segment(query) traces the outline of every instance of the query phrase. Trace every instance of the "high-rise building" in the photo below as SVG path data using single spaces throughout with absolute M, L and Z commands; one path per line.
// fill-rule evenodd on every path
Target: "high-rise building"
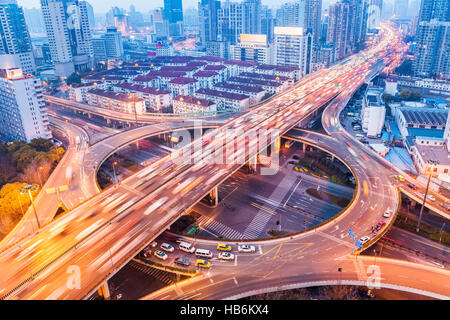
M 413 68 L 415 75 L 423 77 L 436 77 L 444 79 L 450 79 L 450 2 L 447 0 L 422 0 L 417 30 L 416 39 L 415 60 L 414 58 Z
M 30 33 L 33 34 L 44 34 L 45 32 L 45 28 L 41 10 L 34 8 L 29 9 L 25 8 L 23 9 L 26 22 L 27 25 Z
M 369 0 L 368 13 L 367 11 L 368 16 L 367 21 L 367 27 L 369 30 L 373 30 L 379 28 L 383 10 L 383 0 Z
M 271 51 L 267 41 L 267 36 L 264 34 L 241 34 L 239 43 L 235 45 L 230 46 L 231 58 L 232 60 L 251 61 L 257 62 L 261 64 L 271 64 Z
M 35 63 L 33 55 L 30 35 L 26 24 L 24 14 L 22 9 L 15 0 L 0 0 L 0 68 L 21 68 L 26 73 L 30 74 L 35 73 L 36 69 Z
M 218 21 L 217 14 L 220 7 L 221 2 L 217 0 L 201 0 L 198 4 L 198 9 L 200 25 L 200 40 L 203 46 L 206 46 L 206 43 L 210 41 L 217 41 L 218 31 Z
M 307 33 L 304 28 L 296 27 L 275 27 L 274 34 L 274 63 L 278 65 L 298 67 L 302 77 L 311 72 L 312 68 L 312 50 L 313 42 L 311 33 Z
M 305 27 L 307 31 L 311 33 L 313 37 L 313 44 L 317 47 L 320 41 L 321 25 L 322 4 L 322 0 L 306 0 L 305 7 Z
M 2 116 L 0 118 L 0 133 L 3 140 L 10 141 L 20 140 L 28 142 L 35 138 L 45 138 L 47 139 L 52 137 L 51 132 L 49 129 L 48 117 L 42 91 L 41 81 L 33 76 L 22 73 L 22 69 L 0 69 L 0 112 Z
M 348 34 L 347 32 L 348 37 L 347 41 L 350 47 L 354 50 L 359 47 L 365 40 L 366 28 L 367 1 L 363 0 L 342 0 L 342 2 L 349 5 L 349 13 Z
M 94 59 L 91 28 L 89 22 L 88 13 L 88 9 L 86 1 L 72 0 L 40 0 L 52 58 L 56 74 L 65 78 L 76 71 L 84 71 L 93 67 Z
M 124 54 L 123 43 L 122 34 L 116 30 L 118 29 L 114 27 L 108 27 L 107 30 L 106 34 L 104 35 L 105 43 L 106 54 L 108 58 L 122 58 Z
M 339 60 L 347 56 L 349 52 L 349 45 L 348 41 L 349 37 L 350 7 L 348 3 L 338 2 L 329 7 L 329 18 L 327 32 L 327 44 L 333 43 L 335 48 L 335 52 L 336 60 Z
M 275 20 L 273 17 L 272 10 L 266 6 L 262 6 L 261 9 L 261 34 L 263 34 L 267 35 L 267 39 L 270 43 L 273 39 L 274 33 Z
M 169 25 L 169 36 L 183 36 L 183 15 L 182 0 L 164 0 L 164 19 L 168 21 Z
M 299 27 L 306 28 L 305 19 L 305 15 L 306 11 L 305 4 L 306 0 L 300 0 L 300 1 L 285 3 L 277 10 L 276 18 L 277 22 L 275 25 L 285 27 Z
M 407 18 L 408 16 L 408 0 L 395 0 L 394 7 L 394 15 L 398 18 Z
M 260 13 L 261 9 L 261 0 L 246 0 L 242 2 L 231 2 L 228 0 L 222 3 L 221 7 L 218 11 L 218 41 L 227 41 L 233 44 L 238 42 L 240 34 L 261 34 L 261 17 Z

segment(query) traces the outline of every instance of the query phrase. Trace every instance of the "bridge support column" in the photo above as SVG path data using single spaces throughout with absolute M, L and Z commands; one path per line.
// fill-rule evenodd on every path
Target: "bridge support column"
M 280 152 L 281 144 L 281 137 L 280 137 L 276 139 L 271 146 L 271 150 L 272 156 L 278 154 Z
M 209 199 L 211 206 L 215 207 L 217 206 L 219 201 L 218 194 L 218 187 L 215 187 L 215 188 L 211 190 L 209 195 Z
M 252 172 L 256 172 L 257 166 L 257 155 L 256 155 L 253 157 L 249 158 L 248 167 L 249 167 L 249 171 Z
M 302 150 L 304 154 L 306 151 L 306 145 L 307 147 L 306 143 L 303 143 L 302 146 Z
M 109 300 L 111 296 L 108 283 L 106 280 L 99 288 L 98 290 L 98 294 L 102 297 L 105 299 L 103 300 Z
M 111 119 L 107 118 L 106 119 L 107 126 L 108 125 L 112 124 L 111 123 Z
M 93 118 L 92 117 L 92 114 L 91 113 L 87 113 L 89 119 Z

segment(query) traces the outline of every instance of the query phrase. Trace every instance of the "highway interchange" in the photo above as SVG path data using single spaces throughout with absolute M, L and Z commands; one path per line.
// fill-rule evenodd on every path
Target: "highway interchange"
M 162 158 L 136 174 L 76 207 L 71 213 L 50 224 L 34 236 L 3 252 L 0 256 L 0 263 L 6 267 L 0 294 L 14 299 L 79 299 L 87 296 L 182 214 L 238 169 L 242 164 L 214 164 L 212 152 L 223 145 L 220 137 L 230 128 L 240 128 L 258 135 L 260 129 L 277 129 L 283 133 L 295 126 L 301 118 L 332 99 L 341 91 L 339 86 L 357 88 L 372 71 L 371 66 L 364 56 L 371 57 L 378 48 L 359 55 L 330 70 L 320 71 L 302 80 L 292 89 L 236 119 L 230 121 L 218 130 L 204 137 L 203 163 L 174 163 L 169 156 Z M 336 279 L 336 265 L 344 265 L 342 277 L 365 278 L 359 269 L 366 258 L 348 257 L 351 241 L 340 236 L 352 225 L 360 235 L 381 218 L 383 207 L 378 200 L 379 207 L 367 206 L 359 201 L 364 194 L 364 183 L 360 183 L 352 206 L 331 224 L 322 226 L 313 233 L 306 233 L 289 240 L 276 240 L 265 245 L 258 257 L 250 257 L 239 259 L 239 274 L 229 279 L 231 273 L 219 271 L 229 266 L 214 266 L 204 281 L 208 281 L 211 292 L 202 293 L 194 298 L 223 297 L 237 297 L 233 292 L 245 292 L 249 287 L 261 288 L 282 277 L 291 280 L 295 279 Z M 384 208 L 391 206 L 396 210 L 398 193 L 390 177 L 376 177 L 366 176 L 367 182 L 376 180 L 377 191 L 369 184 L 369 192 L 376 192 L 386 202 Z M 448 296 L 448 290 L 440 277 L 449 276 L 446 271 L 408 265 L 406 269 L 413 270 L 430 283 L 429 291 Z M 81 289 L 71 289 L 66 286 L 68 267 L 77 265 L 81 271 Z M 383 274 L 387 283 L 406 283 L 392 278 L 400 264 L 379 259 L 388 272 Z M 314 255 L 311 247 L 317 247 L 317 252 L 331 249 L 329 241 L 333 241 L 333 252 L 324 256 L 327 262 L 305 258 L 309 254 Z M 352 155 L 348 158 L 341 159 L 352 168 L 356 163 L 355 174 L 359 177 L 366 170 L 356 168 L 366 161 Z M 248 281 L 244 270 L 259 270 L 264 281 Z M 380 44 L 381 49 L 393 40 L 393 31 L 385 27 L 385 38 Z M 293 258 L 310 262 L 308 272 L 293 262 Z M 214 283 L 229 283 L 235 283 L 227 290 L 214 290 Z M 274 260 L 282 272 L 264 273 Z M 246 140 L 245 160 L 251 159 L 258 150 L 249 150 Z M 327 151 L 333 142 L 339 150 L 341 146 L 337 139 L 328 138 Z M 269 143 L 263 141 L 260 150 L 276 139 L 272 139 Z M 307 133 L 300 138 L 307 139 L 314 133 Z M 197 290 L 203 287 L 198 282 L 194 282 Z M 169 297 L 177 298 L 179 294 L 175 291 Z M 421 287 L 413 280 L 409 285 Z M 318 144 L 312 136 L 311 144 Z M 340 230 L 339 237 L 332 233 Z M 334 257 L 334 263 L 330 263 L 330 256 Z M 247 260 L 249 264 L 249 268 L 244 267 Z M 271 258 L 269 253 L 276 253 Z

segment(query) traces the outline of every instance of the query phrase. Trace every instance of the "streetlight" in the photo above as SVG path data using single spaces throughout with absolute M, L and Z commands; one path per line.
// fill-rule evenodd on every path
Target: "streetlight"
M 118 163 L 117 161 L 114 161 L 112 165 L 113 168 L 114 180 L 115 185 L 116 183 L 120 184 L 120 180 L 119 182 L 116 172 L 115 167 Z
M 427 196 L 430 183 L 431 179 L 435 166 L 439 164 L 439 161 L 437 160 L 431 159 L 427 162 L 431 165 L 430 169 L 430 173 L 429 175 L 427 184 L 421 209 L 420 211 L 418 223 L 416 228 L 416 232 L 419 232 L 423 211 Z
M 19 191 L 21 194 L 25 194 L 28 193 L 31 201 L 34 213 L 38 227 L 39 230 L 41 227 L 39 221 L 34 203 L 34 201 L 31 192 L 32 192 L 36 191 L 39 187 L 39 185 L 35 184 L 28 184 L 21 188 Z

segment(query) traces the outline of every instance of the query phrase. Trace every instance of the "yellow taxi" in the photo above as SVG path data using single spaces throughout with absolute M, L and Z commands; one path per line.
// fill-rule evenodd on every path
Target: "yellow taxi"
M 232 249 L 231 245 L 223 243 L 219 243 L 217 246 L 217 249 L 221 251 L 231 251 Z
M 395 179 L 396 179 L 401 182 L 405 181 L 405 178 L 403 176 L 399 175 L 395 175 Z
M 196 264 L 195 262 L 195 266 L 199 267 L 208 268 L 209 268 L 211 264 L 210 263 L 208 260 L 204 259 L 197 259 Z

